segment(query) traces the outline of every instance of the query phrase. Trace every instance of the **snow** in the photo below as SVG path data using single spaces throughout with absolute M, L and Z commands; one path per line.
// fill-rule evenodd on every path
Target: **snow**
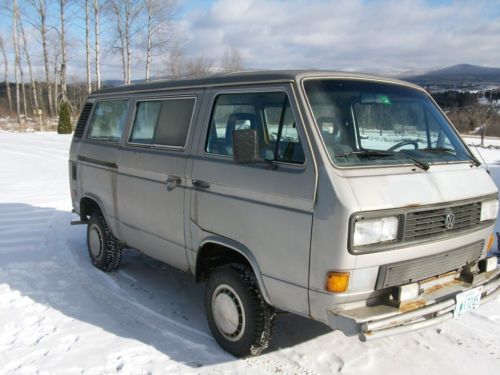
M 500 138 L 490 137 L 485 138 L 485 143 L 484 147 L 479 146 L 481 142 L 479 136 L 463 136 L 463 138 L 477 158 L 489 171 L 491 177 L 495 181 L 496 185 L 500 187 Z M 500 220 L 497 219 L 495 227 L 495 233 L 500 233 Z M 498 242 L 496 237 L 495 240 L 494 249 L 498 249 Z
M 217 346 L 209 331 L 203 308 L 203 285 L 195 284 L 190 276 L 130 250 L 125 252 L 122 267 L 116 273 L 106 274 L 95 269 L 88 260 L 84 226 L 69 226 L 72 219 L 67 172 L 67 160 L 70 137 L 47 133 L 5 133 L 0 133 L 0 374 L 62 373 L 67 374 L 168 374 L 172 373 L 205 374 L 328 374 L 339 372 L 350 374 L 368 373 L 375 374 L 435 374 L 452 373 L 495 374 L 500 367 L 500 298 L 484 305 L 477 311 L 455 320 L 424 330 L 365 343 L 332 331 L 320 323 L 290 314 L 278 315 L 272 347 L 259 357 L 243 360 L 232 357 Z M 480 149 L 481 154 L 490 161 L 500 160 L 500 150 Z

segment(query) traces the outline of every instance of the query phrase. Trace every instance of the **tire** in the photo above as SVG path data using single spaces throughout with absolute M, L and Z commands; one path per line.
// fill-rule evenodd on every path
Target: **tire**
M 87 227 L 87 243 L 89 255 L 94 266 L 106 272 L 112 271 L 118 268 L 121 262 L 122 250 L 122 246 L 115 238 L 111 232 L 102 214 L 96 212 L 91 215 Z
M 255 275 L 249 267 L 241 264 L 229 264 L 218 268 L 210 274 L 205 293 L 205 308 L 210 329 L 217 342 L 223 349 L 237 357 L 257 356 L 268 347 L 271 340 L 275 313 L 273 308 L 265 302 L 260 291 Z

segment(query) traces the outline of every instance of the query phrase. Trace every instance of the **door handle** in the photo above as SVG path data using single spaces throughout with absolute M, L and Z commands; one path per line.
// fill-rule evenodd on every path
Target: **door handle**
M 192 184 L 195 188 L 202 189 L 206 189 L 210 187 L 210 184 L 208 182 L 201 180 L 192 180 Z
M 175 187 L 181 183 L 181 178 L 177 176 L 172 175 L 168 175 L 166 181 L 166 187 L 168 191 L 170 191 L 174 189 Z

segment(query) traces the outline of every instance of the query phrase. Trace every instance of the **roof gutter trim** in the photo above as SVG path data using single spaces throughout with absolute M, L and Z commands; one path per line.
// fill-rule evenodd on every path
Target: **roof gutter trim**
M 118 96 L 143 93 L 161 92 L 170 91 L 175 91 L 191 89 L 206 89 L 215 87 L 245 85 L 245 86 L 254 85 L 268 84 L 273 83 L 292 83 L 296 80 L 292 79 L 280 79 L 276 80 L 271 80 L 249 81 L 240 81 L 217 83 L 213 83 L 193 85 L 168 86 L 159 88 L 149 89 L 144 88 L 138 89 L 133 89 L 125 91 L 108 91 L 100 93 L 98 92 L 93 93 L 88 96 L 88 99 L 92 99 L 109 96 Z

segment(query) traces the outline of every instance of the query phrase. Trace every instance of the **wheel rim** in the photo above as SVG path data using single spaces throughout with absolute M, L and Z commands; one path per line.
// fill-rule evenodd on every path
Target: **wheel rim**
M 215 290 L 212 296 L 212 312 L 217 327 L 221 334 L 227 339 L 231 341 L 236 341 L 240 339 L 245 330 L 245 313 L 241 299 L 233 288 L 226 284 L 220 284 Z
M 99 259 L 103 249 L 102 250 L 103 243 L 102 238 L 102 234 L 100 228 L 96 225 L 92 225 L 89 231 L 89 245 L 92 255 L 95 259 Z

